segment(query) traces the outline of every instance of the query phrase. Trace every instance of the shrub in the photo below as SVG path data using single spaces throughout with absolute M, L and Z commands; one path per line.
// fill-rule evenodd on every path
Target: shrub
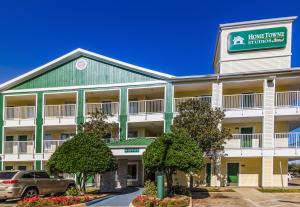
M 75 187 L 72 187 L 70 188 L 65 192 L 66 196 L 76 196 L 80 195 L 80 194 L 79 190 Z
M 149 196 L 156 196 L 157 194 L 157 189 L 155 183 L 148 180 L 149 181 L 146 181 L 144 185 L 144 189 L 143 194 Z
M 88 197 L 80 197 L 72 196 L 68 197 L 66 196 L 50 197 L 42 198 L 38 196 L 30 198 L 26 198 L 23 200 L 18 201 L 17 206 L 18 207 L 36 207 L 55 206 L 68 206 L 72 205 L 86 202 L 90 200 L 90 198 Z
M 181 197 L 167 198 L 161 200 L 156 198 L 152 196 L 140 195 L 133 199 L 132 204 L 136 207 L 187 207 L 189 204 L 189 198 L 185 196 Z
M 191 194 L 191 193 L 188 187 L 177 185 L 175 187 L 174 185 L 172 189 L 174 194 L 177 195 L 183 195 L 190 196 Z

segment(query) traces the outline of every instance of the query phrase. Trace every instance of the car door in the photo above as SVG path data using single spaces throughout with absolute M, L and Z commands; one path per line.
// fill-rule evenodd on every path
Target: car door
M 35 180 L 36 184 L 38 187 L 40 194 L 50 194 L 56 192 L 55 190 L 56 186 L 55 183 L 52 183 L 50 178 L 48 174 L 47 173 L 42 171 L 39 171 L 34 173 L 35 175 Z

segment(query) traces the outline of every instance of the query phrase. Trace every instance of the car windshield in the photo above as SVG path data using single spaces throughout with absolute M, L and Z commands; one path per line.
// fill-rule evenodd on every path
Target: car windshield
M 0 172 L 0 180 L 5 180 L 12 179 L 12 177 L 17 173 L 15 172 Z

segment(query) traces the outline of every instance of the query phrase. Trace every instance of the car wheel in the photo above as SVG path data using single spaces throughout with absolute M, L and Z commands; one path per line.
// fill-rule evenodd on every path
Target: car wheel
M 22 198 L 29 198 L 33 197 L 38 196 L 38 192 L 36 188 L 28 188 L 24 193 L 22 196 Z

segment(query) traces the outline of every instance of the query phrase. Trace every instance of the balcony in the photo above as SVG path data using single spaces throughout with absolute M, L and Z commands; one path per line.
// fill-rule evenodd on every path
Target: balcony
M 5 107 L 5 117 L 4 115 L 5 126 L 9 126 L 7 127 L 14 126 L 33 126 L 35 125 L 36 111 L 36 107 L 34 106 L 19 106 L 17 107 Z
M 66 140 L 45 140 L 43 143 L 43 152 L 46 153 L 51 153 L 55 152 L 56 149 L 63 144 Z
M 90 115 L 97 112 L 97 111 L 101 111 L 105 114 L 108 115 L 108 121 L 111 122 L 113 121 L 116 122 L 118 121 L 119 109 L 119 103 L 117 102 L 109 102 L 107 103 L 87 103 L 85 109 L 85 115 L 86 121 L 88 121 L 90 117 Z
M 61 125 L 59 124 L 66 125 L 71 125 L 76 123 L 76 104 L 65 104 L 63 105 L 45 105 L 44 108 L 44 124 L 47 125 Z
M 128 103 L 128 107 L 129 121 L 135 122 L 142 121 L 161 121 L 163 120 L 164 106 L 164 100 L 162 99 L 156 99 L 154 100 L 149 100 L 129 101 Z
M 275 115 L 299 115 L 300 113 L 300 91 L 286 91 L 284 92 L 276 92 L 275 101 Z
M 32 159 L 34 155 L 34 141 L 4 141 L 4 159 L 7 160 L 30 159 Z
M 274 136 L 274 146 L 275 154 L 277 154 L 289 156 L 299 155 L 300 153 L 300 132 L 283 132 L 279 133 L 275 133 Z
M 236 117 L 253 117 L 262 116 L 263 114 L 263 93 L 253 93 L 249 94 L 241 94 L 227 95 L 223 95 L 223 108 L 225 112 L 227 118 Z
M 211 96 L 198 96 L 196 97 L 188 97 L 178 98 L 174 98 L 174 105 L 173 103 L 174 109 L 172 110 L 176 113 L 178 113 L 179 109 L 179 106 L 178 108 L 179 104 L 180 104 L 187 101 L 191 99 L 200 100 L 200 101 L 209 102 L 207 103 L 211 104 Z

